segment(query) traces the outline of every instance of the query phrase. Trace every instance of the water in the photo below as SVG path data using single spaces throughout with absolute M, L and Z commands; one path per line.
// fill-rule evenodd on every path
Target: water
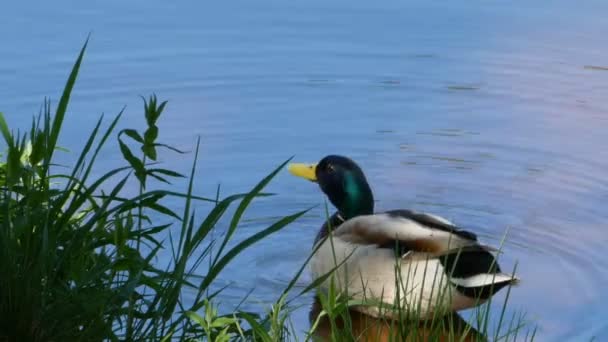
M 90 30 L 93 34 L 61 141 L 63 146 L 76 150 L 100 113 L 114 114 L 127 104 L 123 126 L 141 125 L 141 103 L 138 96 L 154 92 L 170 102 L 166 116 L 160 121 L 162 141 L 191 150 L 198 134 L 203 138 L 196 193 L 212 195 L 218 182 L 225 193 L 247 190 L 276 165 L 294 154 L 298 161 L 316 161 L 328 153 L 346 154 L 360 162 L 375 190 L 379 209 L 411 208 L 438 213 L 477 231 L 486 242 L 497 243 L 508 228 L 509 238 L 503 263 L 509 269 L 517 262 L 523 284 L 512 292 L 509 313 L 524 310 L 528 319 L 539 325 L 538 340 L 579 340 L 608 338 L 608 296 L 603 289 L 608 279 L 608 263 L 605 258 L 608 189 L 606 180 L 608 111 L 608 53 L 604 37 L 608 27 L 605 15 L 608 3 L 598 1 L 537 4 L 521 1 L 501 4 L 472 1 L 456 5 L 390 1 L 382 4 L 359 1 L 234 2 L 210 5 L 192 1 L 175 5 L 158 1 L 108 1 L 94 4 L 63 0 L 34 6 L 14 2 L 4 6 L 0 30 L 0 106 L 13 126 L 26 127 L 45 95 L 57 99 L 81 43 Z M 232 306 L 254 287 L 249 306 L 256 307 L 274 299 L 307 255 L 323 214 L 320 206 L 307 217 L 243 255 L 222 277 L 222 283 L 234 282 L 222 300 Z M 323 198 L 315 186 L 282 173 L 269 188 L 280 195 L 256 203 L 247 214 L 248 222 L 238 231 L 239 239 L 261 229 L 275 217 L 323 203 Z M 162 160 L 186 172 L 192 158 L 165 153 Z M 108 169 L 120 164 L 122 159 L 111 151 L 102 156 Z M 307 327 L 306 307 L 295 314 L 295 324 L 301 331 Z

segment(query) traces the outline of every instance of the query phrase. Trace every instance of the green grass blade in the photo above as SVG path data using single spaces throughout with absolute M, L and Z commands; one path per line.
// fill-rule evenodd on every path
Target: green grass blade
M 2 134 L 8 146 L 12 146 L 13 142 L 12 135 L 9 130 L 8 125 L 2 112 L 0 112 L 0 131 Z
M 53 153 L 56 146 L 59 134 L 66 114 L 72 91 L 74 87 L 85 52 L 90 38 L 88 36 L 71 71 L 65 86 L 56 110 L 50 133 L 48 144 L 47 160 L 45 169 L 48 170 Z
M 200 137 L 198 137 L 194 156 L 194 160 L 192 164 L 191 169 L 186 198 L 185 197 L 186 201 L 184 207 L 183 217 L 186 218 L 190 215 L 190 209 L 192 201 L 192 197 L 193 189 L 196 167 L 198 159 L 198 155 L 200 146 Z M 182 223 L 182 234 L 180 234 L 180 239 L 178 245 L 178 253 L 186 248 L 184 245 L 184 239 L 187 235 L 183 233 L 187 230 L 189 224 L 188 220 L 184 219 Z
M 280 165 L 268 175 L 253 188 L 243 199 L 233 215 L 229 228 L 219 249 L 216 255 L 216 258 L 213 263 L 214 264 L 220 256 L 228 242 L 231 238 L 234 233 L 241 218 L 246 209 L 255 196 L 283 169 L 285 165 L 290 162 L 293 157 L 291 157 Z
M 251 327 L 252 333 L 255 341 L 273 342 L 272 338 L 268 333 L 266 328 L 259 323 L 254 317 L 246 313 L 242 312 L 241 311 L 240 315 Z
M 214 281 L 217 276 L 228 264 L 235 257 L 243 251 L 255 243 L 282 229 L 309 211 L 310 210 L 306 210 L 284 217 L 270 226 L 242 241 L 226 253 L 210 270 L 201 284 L 200 289 L 205 289 Z M 195 305 L 195 310 L 199 308 Z

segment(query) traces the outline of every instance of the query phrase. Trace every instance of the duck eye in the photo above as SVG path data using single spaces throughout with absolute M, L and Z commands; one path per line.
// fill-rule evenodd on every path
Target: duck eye
M 333 173 L 335 171 L 335 167 L 331 164 L 327 164 L 326 169 L 327 172 L 329 173 Z

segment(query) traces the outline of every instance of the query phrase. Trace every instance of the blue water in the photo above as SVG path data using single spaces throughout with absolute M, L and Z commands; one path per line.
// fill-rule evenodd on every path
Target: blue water
M 472 1 L 455 3 L 332 1 L 186 2 L 175 4 L 158 1 L 107 1 L 96 3 L 61 0 L 50 3 L 8 3 L 3 6 L 0 24 L 0 107 L 13 127 L 27 127 L 45 95 L 57 99 L 77 53 L 88 32 L 93 32 L 60 144 L 76 152 L 102 111 L 111 117 L 127 105 L 121 126 L 140 127 L 142 121 L 140 96 L 154 92 L 171 103 L 160 123 L 162 141 L 191 151 L 199 134 L 203 140 L 195 192 L 212 197 L 219 182 L 224 193 L 245 191 L 278 164 L 294 154 L 298 161 L 316 161 L 330 152 L 348 155 L 361 163 L 375 191 L 379 209 L 411 208 L 438 213 L 478 232 L 486 242 L 497 244 L 508 229 L 503 266 L 509 269 L 517 262 L 522 284 L 511 292 L 509 313 L 525 311 L 530 322 L 538 325 L 538 341 L 608 339 L 608 296 L 603 288 L 608 281 L 608 262 L 605 257 L 608 184 L 606 179 L 608 111 L 608 48 L 605 43 L 607 3 L 603 1 L 534 3 L 522 1 L 495 3 Z M 288 229 L 261 243 L 240 257 L 221 278 L 220 283 L 234 282 L 221 299 L 225 305 L 234 305 L 254 287 L 247 307 L 260 308 L 274 299 L 306 257 L 323 214 L 322 205 Z M 279 195 L 254 203 L 236 237 L 240 239 L 261 229 L 275 217 L 323 203 L 324 198 L 315 186 L 281 173 L 268 189 Z M 165 153 L 160 156 L 166 165 L 188 172 L 193 157 Z M 112 148 L 102 156 L 107 170 L 124 162 Z M 294 324 L 301 332 L 308 327 L 306 306 L 294 315 Z M 68 162 L 74 155 L 61 156 Z M 495 297 L 503 301 L 505 292 Z

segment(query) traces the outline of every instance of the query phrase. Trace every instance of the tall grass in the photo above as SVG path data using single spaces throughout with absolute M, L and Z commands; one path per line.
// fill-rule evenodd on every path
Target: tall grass
M 57 106 L 52 114 L 50 101 L 45 101 L 42 113 L 34 119 L 28 133 L 13 132 L 0 112 L 0 130 L 6 143 L 5 160 L 0 167 L 0 275 L 0 339 L 38 341 L 89 340 L 140 340 L 183 339 L 205 335 L 212 339 L 237 330 L 236 320 L 220 317 L 206 325 L 197 320 L 197 312 L 205 310 L 207 318 L 212 318 L 214 311 L 211 302 L 219 293 L 210 291 L 219 274 L 238 254 L 302 216 L 305 211 L 286 216 L 229 248 L 240 221 L 249 204 L 257 197 L 269 195 L 261 192 L 286 163 L 281 164 L 247 193 L 231 195 L 221 199 L 196 196 L 193 192 L 198 142 L 191 171 L 188 176 L 152 165 L 161 151 L 180 152 L 158 141 L 157 121 L 166 107 L 166 102 L 160 103 L 154 95 L 144 100 L 144 111 L 147 127 L 141 132 L 131 128 L 115 132 L 122 111 L 103 129 L 104 117 L 97 122 L 70 171 L 66 173 L 54 167 L 53 160 L 71 96 L 86 49 L 86 43 L 76 60 Z M 126 165 L 94 177 L 100 151 L 115 134 L 118 138 L 118 144 Z M 165 184 L 186 176 L 189 181 L 183 192 L 151 189 L 148 181 L 152 178 Z M 222 219 L 229 219 L 229 225 L 222 239 L 210 241 L 209 234 Z M 158 253 L 163 248 L 171 248 L 171 259 L 166 267 L 158 268 Z M 212 207 L 202 218 L 192 209 L 195 201 L 208 202 Z M 162 203 L 170 198 L 182 200 L 183 212 L 176 213 Z M 186 288 L 195 293 L 195 301 L 185 302 L 181 295 Z M 135 184 L 140 191 L 134 196 L 126 195 L 129 184 Z M 207 266 L 206 274 L 194 273 L 204 261 Z M 231 217 L 225 217 L 230 206 L 237 206 Z M 226 332 L 216 332 L 218 325 Z
M 361 336 L 363 321 L 379 334 L 387 334 L 399 341 L 404 332 L 418 331 L 422 324 L 414 320 L 388 321 L 364 317 L 352 310 L 353 300 L 343 293 L 318 291 L 321 283 L 330 278 L 331 273 L 294 293 L 297 281 L 306 269 L 306 260 L 266 314 L 237 311 L 220 314 L 216 302 L 222 291 L 216 281 L 221 272 L 242 252 L 268 236 L 281 230 L 305 214 L 306 210 L 287 215 L 236 244 L 233 240 L 245 211 L 256 198 L 270 195 L 262 191 L 289 161 L 279 165 L 246 193 L 206 197 L 196 195 L 193 191 L 199 145 L 197 141 L 191 169 L 187 174 L 159 167 L 157 161 L 159 153 L 184 153 L 159 141 L 158 121 L 167 106 L 154 95 L 143 99 L 145 129 L 116 129 L 123 111 L 107 122 L 103 116 L 97 121 L 71 168 L 57 168 L 54 160 L 72 94 L 87 47 L 85 42 L 70 73 L 57 106 L 53 109 L 49 100 L 45 100 L 42 110 L 26 132 L 12 130 L 0 112 L 0 132 L 6 144 L 6 151 L 0 164 L 0 321 L 0 340 L 21 341 L 143 341 L 192 340 L 227 341 L 231 340 L 274 341 L 296 340 L 303 334 L 306 341 L 324 336 L 337 340 L 354 340 Z M 308 332 L 299 332 L 289 323 L 296 299 L 316 291 L 311 310 L 311 326 Z M 125 164 L 98 176 L 99 155 L 111 139 L 116 139 Z M 459 338 L 452 320 L 439 319 L 430 325 L 430 333 L 446 332 L 452 341 Z M 185 190 L 173 191 L 153 188 L 152 181 L 169 184 L 187 179 Z M 193 209 L 197 201 L 208 204 L 209 210 L 201 215 Z M 172 210 L 166 202 L 180 200 L 182 211 Z M 224 227 L 220 238 L 211 238 L 210 232 Z M 162 249 L 170 251 L 168 260 L 159 260 Z M 194 299 L 184 300 L 182 294 L 186 290 L 194 294 Z M 134 196 L 126 189 L 138 189 Z M 519 329 L 518 320 L 511 324 Z M 505 337 L 496 332 L 497 340 Z M 514 335 L 507 331 L 507 340 Z M 196 272 L 205 268 L 204 275 Z

